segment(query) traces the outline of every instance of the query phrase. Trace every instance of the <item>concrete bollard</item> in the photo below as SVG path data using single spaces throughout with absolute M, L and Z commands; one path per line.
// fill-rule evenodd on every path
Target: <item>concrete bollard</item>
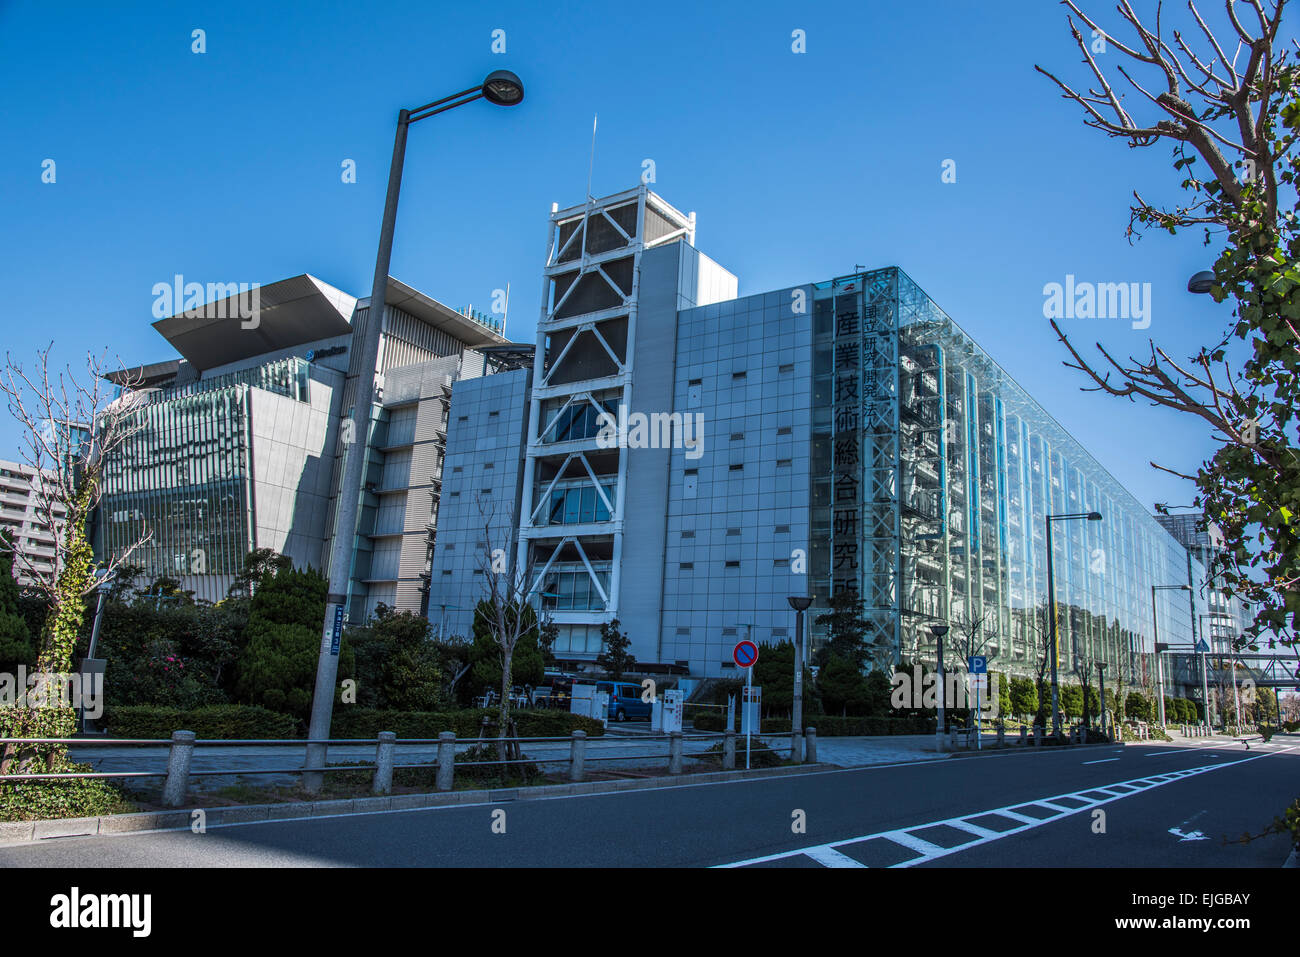
M 436 776 L 436 790 L 441 791 L 451 791 L 454 786 L 454 768 L 456 737 L 454 732 L 439 732 L 438 739 L 438 762 Z
M 997 728 L 997 736 L 996 743 L 997 747 L 1001 748 L 1005 746 L 1005 728 L 1000 722 Z
M 585 731 L 575 730 L 571 736 L 571 753 L 569 773 L 569 782 L 576 783 L 583 781 L 585 770 L 585 747 L 587 735 Z
M 392 785 L 394 757 L 396 734 L 392 732 L 379 732 L 378 737 L 372 793 L 377 796 L 391 794 Z
M 817 763 L 817 744 L 816 731 L 815 727 L 810 727 L 804 730 L 805 746 L 805 759 L 807 763 Z
M 682 771 L 683 749 L 683 737 L 681 732 L 672 732 L 669 737 L 669 759 L 668 774 L 673 775 L 680 775 Z
M 723 755 L 722 766 L 724 770 L 734 770 L 736 765 L 736 733 L 729 729 L 725 733 L 723 745 Z
M 1043 728 L 1040 726 L 1035 726 L 1034 731 L 1034 743 L 1036 747 L 1042 747 L 1043 743 Z
M 1028 738 L 1028 728 L 1022 725 L 1019 731 L 1019 746 L 1027 746 Z
M 186 801 L 189 772 L 196 738 L 195 732 L 182 730 L 173 731 L 169 753 L 167 774 L 163 789 L 163 804 L 167 807 L 181 807 Z
M 949 749 L 955 751 L 959 749 L 959 737 L 957 728 L 954 726 L 949 729 Z

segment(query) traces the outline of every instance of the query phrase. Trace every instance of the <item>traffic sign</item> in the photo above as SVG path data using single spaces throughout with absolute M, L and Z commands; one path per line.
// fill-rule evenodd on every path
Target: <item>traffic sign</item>
M 751 668 L 756 662 L 759 655 L 758 645 L 746 638 L 737 643 L 733 651 L 733 659 L 738 666 L 744 668 Z
M 1210 648 L 1207 642 L 1203 638 L 1198 640 L 1195 646 L 1195 652 L 1203 654 L 1210 652 Z
M 970 674 L 974 675 L 987 674 L 987 658 L 984 656 L 970 656 L 968 659 L 968 669 Z

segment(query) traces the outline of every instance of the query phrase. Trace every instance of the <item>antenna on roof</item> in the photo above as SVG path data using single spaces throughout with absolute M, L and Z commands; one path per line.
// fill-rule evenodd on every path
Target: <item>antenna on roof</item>
M 589 174 L 587 188 L 587 197 L 589 201 L 593 199 L 591 191 L 592 172 L 594 168 L 594 152 L 597 124 L 597 114 L 593 114 L 593 123 L 589 167 Z

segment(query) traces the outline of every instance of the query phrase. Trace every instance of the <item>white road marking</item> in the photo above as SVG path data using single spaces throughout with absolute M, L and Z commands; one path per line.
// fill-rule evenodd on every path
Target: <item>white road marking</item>
M 865 868 L 865 865 L 827 846 L 823 846 L 806 850 L 804 854 L 827 867 L 838 868 Z
M 725 868 L 742 867 L 802 855 L 818 859 L 839 860 L 828 856 L 827 851 L 853 861 L 834 849 L 881 838 L 915 850 L 918 857 L 892 865 L 896 867 L 910 867 L 1018 834 L 1090 809 L 1096 806 L 1121 800 L 1185 778 L 1296 750 L 1290 747 L 1273 753 L 1255 755 L 1224 763 L 1212 764 L 1119 782 L 1104 788 L 1129 787 L 1133 789 L 1101 800 L 1084 797 L 1086 793 L 1104 791 L 1097 787 L 1082 788 L 1078 791 L 1035 801 L 1020 801 L 1006 806 L 898 829 L 834 841 L 814 846 L 715 866 Z M 969 820 L 995 814 L 1020 819 L 1026 817 L 1013 812 L 1012 808 L 1032 805 L 1048 807 L 1059 812 L 1043 819 L 1028 820 L 1020 826 L 1001 832 L 992 832 L 951 848 L 944 848 L 915 836 L 911 833 L 943 825 L 973 832 Z M 1052 801 L 1070 799 L 1086 803 L 1077 808 L 1066 808 Z M 1206 839 L 1197 832 L 1184 836 L 1179 833 L 1183 840 Z M 841 863 L 830 866 L 849 866 Z
M 1097 764 L 1102 763 L 1106 763 L 1121 760 L 1118 758 L 1112 758 L 1108 759 L 1101 759 L 1090 761 L 1081 762 L 1085 765 Z

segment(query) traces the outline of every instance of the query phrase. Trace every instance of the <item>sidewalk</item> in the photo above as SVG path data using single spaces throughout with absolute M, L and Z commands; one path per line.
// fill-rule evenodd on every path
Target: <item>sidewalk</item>
M 246 782 L 264 785 L 292 785 L 300 776 L 292 773 L 249 774 L 260 769 L 283 769 L 303 766 L 305 746 L 207 745 L 200 743 L 193 753 L 191 771 L 231 770 L 231 774 L 192 778 L 192 786 L 204 791 L 236 784 L 242 773 Z M 934 735 L 818 738 L 818 762 L 847 767 L 943 759 L 950 756 L 934 752 Z M 620 735 L 587 740 L 586 757 L 592 770 L 655 771 L 668 764 L 667 742 Z M 136 747 L 80 745 L 74 742 L 68 750 L 72 760 L 88 764 L 96 771 L 166 771 L 168 749 L 166 745 Z M 548 771 L 568 763 L 571 749 L 567 741 L 525 744 L 525 754 Z M 333 764 L 374 762 L 376 744 L 330 745 L 327 760 Z M 437 759 L 437 745 L 403 745 L 398 741 L 396 765 L 431 764 Z M 684 741 L 684 757 L 688 762 L 723 740 L 717 736 L 696 737 L 687 732 Z M 789 737 L 767 736 L 782 758 L 788 753 Z M 737 735 L 737 764 L 743 767 L 745 738 Z M 463 739 L 457 742 L 457 753 L 462 753 L 477 742 Z M 147 787 L 160 786 L 161 778 L 142 779 Z

